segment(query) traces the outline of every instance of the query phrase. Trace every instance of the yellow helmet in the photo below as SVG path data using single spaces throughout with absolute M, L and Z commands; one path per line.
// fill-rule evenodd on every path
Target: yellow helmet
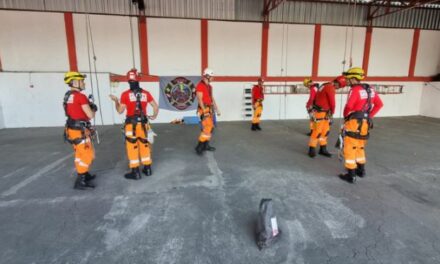
M 309 86 L 308 85 L 313 82 L 311 78 L 305 78 L 303 82 L 304 87 L 305 86 Z
M 75 71 L 70 71 L 65 73 L 64 81 L 67 85 L 68 84 L 73 80 L 84 80 L 86 77 L 86 75 Z
M 363 80 L 365 78 L 364 71 L 362 68 L 358 67 L 352 67 L 354 68 L 350 68 L 347 72 L 344 72 L 343 74 L 346 78 L 347 79 L 354 78 L 358 80 Z

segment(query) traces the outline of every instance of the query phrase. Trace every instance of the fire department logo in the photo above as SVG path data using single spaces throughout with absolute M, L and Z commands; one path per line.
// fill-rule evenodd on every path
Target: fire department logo
M 195 85 L 189 80 L 183 77 L 177 77 L 169 82 L 165 87 L 164 92 L 167 99 L 170 104 L 174 107 L 179 110 L 184 110 L 193 104 L 196 97 L 196 92 Z

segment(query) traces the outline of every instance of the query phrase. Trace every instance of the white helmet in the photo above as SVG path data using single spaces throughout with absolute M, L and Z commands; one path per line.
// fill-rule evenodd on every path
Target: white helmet
M 203 72 L 203 76 L 213 76 L 214 74 L 212 70 L 208 68 L 206 68 Z

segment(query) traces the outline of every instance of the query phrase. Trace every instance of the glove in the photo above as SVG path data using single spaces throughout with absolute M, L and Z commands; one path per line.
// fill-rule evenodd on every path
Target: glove
M 98 110 L 98 108 L 96 104 L 92 103 L 89 104 L 89 105 L 91 109 L 93 112 L 97 112 Z

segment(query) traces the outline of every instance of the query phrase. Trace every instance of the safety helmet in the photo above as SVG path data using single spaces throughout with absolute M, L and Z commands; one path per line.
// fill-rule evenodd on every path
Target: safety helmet
M 307 86 L 313 82 L 311 78 L 305 78 L 303 82 L 303 85 L 306 86 Z
M 364 74 L 364 70 L 362 68 L 358 67 L 352 67 L 354 68 L 350 68 L 347 72 L 344 72 L 343 75 L 348 79 L 354 78 L 358 80 L 363 80 L 365 78 Z
M 133 68 L 131 70 L 127 72 L 126 76 L 128 80 L 128 82 L 136 82 L 140 81 L 140 75 L 138 73 L 137 69 Z
M 203 72 L 203 76 L 213 76 L 214 74 L 213 70 L 208 68 L 206 68 Z
M 335 77 L 337 78 L 333 81 L 336 82 L 339 84 L 339 88 L 342 88 L 346 86 L 347 82 L 346 83 L 346 79 L 343 75 L 341 76 Z
M 264 82 L 265 81 L 263 77 L 259 77 L 261 78 L 258 78 L 258 82 Z
M 64 81 L 66 84 L 70 84 L 72 80 L 84 80 L 86 77 L 86 75 L 75 71 L 70 71 L 65 73 Z

